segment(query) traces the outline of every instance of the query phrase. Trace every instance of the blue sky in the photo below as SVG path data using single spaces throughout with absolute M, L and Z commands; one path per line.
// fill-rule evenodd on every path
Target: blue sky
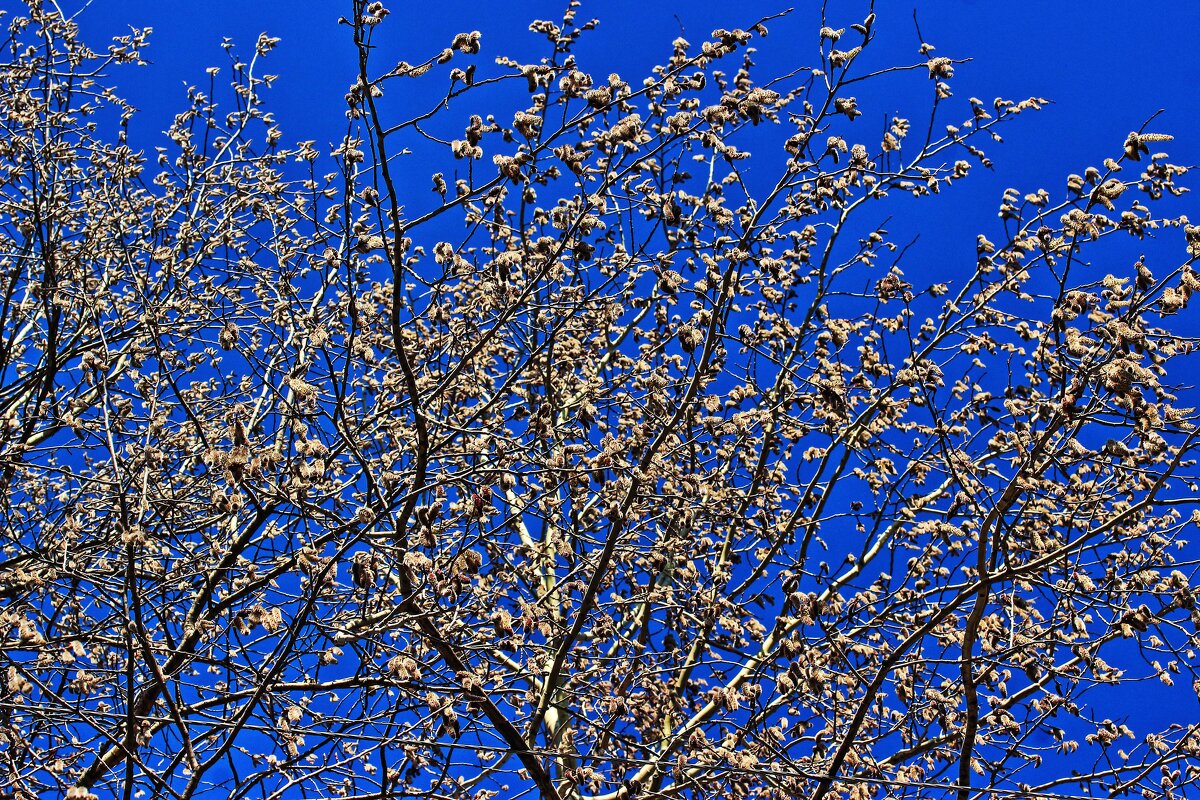
M 937 47 L 936 55 L 974 59 L 959 69 L 953 85 L 963 108 L 967 97 L 1046 97 L 1055 104 L 1005 129 L 1005 145 L 990 149 L 997 170 L 958 185 L 951 215 L 942 204 L 936 226 L 928 223 L 922 203 L 916 217 L 896 220 L 907 234 L 922 233 L 909 265 L 949 252 L 971 258 L 976 234 L 995 226 L 999 194 L 1010 185 L 1026 192 L 1041 187 L 1060 192 L 1066 175 L 1119 154 L 1125 136 L 1161 108 L 1164 112 L 1151 128 L 1177 135 L 1169 150 L 1175 163 L 1200 166 L 1200 57 L 1183 32 L 1200 29 L 1200 2 L 1173 0 L 1142 2 L 1055 0 L 1050 2 L 975 0 L 884 0 L 877 4 L 880 36 L 873 53 L 880 64 L 917 62 L 914 10 L 924 39 Z M 282 38 L 265 69 L 280 76 L 269 101 L 283 129 L 285 142 L 314 138 L 320 145 L 340 138 L 345 128 L 342 98 L 354 75 L 348 27 L 336 24 L 350 4 L 327 0 L 171 0 L 94 0 L 79 18 L 85 30 L 108 36 L 132 25 L 153 26 L 150 69 L 114 75 L 124 92 L 144 113 L 134 122 L 134 146 L 152 147 L 172 114 L 183 107 L 185 84 L 207 84 L 204 67 L 228 63 L 219 45 L 228 36 L 248 52 L 260 31 Z M 597 16 L 602 22 L 580 52 L 594 72 L 618 71 L 627 79 L 640 77 L 664 57 L 674 36 L 699 42 L 717 27 L 744 26 L 788 7 L 783 2 L 646 2 L 642 0 L 592 0 L 583 4 L 579 17 Z M 525 29 L 532 18 L 558 19 L 565 3 L 540 1 L 508 3 L 392 2 L 377 64 L 422 60 L 447 45 L 457 31 L 483 31 L 482 64 L 501 53 L 535 59 L 539 40 Z M 813 56 L 821 3 L 798 2 L 789 18 L 774 22 L 758 56 L 764 74 L 808 64 Z M 925 85 L 908 79 L 888 87 L 895 95 L 873 96 L 874 111 L 920 114 L 926 107 Z M 834 0 L 828 3 L 828 18 L 837 28 L 862 18 L 868 3 Z

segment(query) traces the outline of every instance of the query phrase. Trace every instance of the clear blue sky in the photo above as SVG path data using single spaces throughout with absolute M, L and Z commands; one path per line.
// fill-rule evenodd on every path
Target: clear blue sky
M 1005 129 L 1006 144 L 989 150 L 998 167 L 993 175 L 979 175 L 955 188 L 955 198 L 911 208 L 921 216 L 937 205 L 937 225 L 922 216 L 907 218 L 902 207 L 892 231 L 902 238 L 922 233 L 906 269 L 951 255 L 971 258 L 976 233 L 994 230 L 1000 192 L 1009 185 L 1028 192 L 1043 185 L 1057 195 L 1067 174 L 1119 154 L 1125 135 L 1160 108 L 1166 110 L 1152 128 L 1177 135 L 1169 150 L 1177 164 L 1200 165 L 1200 56 L 1186 32 L 1200 30 L 1200 3 L 1195 0 L 1149 0 L 1145 2 L 1061 0 L 881 0 L 877 3 L 880 37 L 874 48 L 878 64 L 917 61 L 913 13 L 916 8 L 923 38 L 937 47 L 936 55 L 973 58 L 954 78 L 957 99 L 1042 96 L 1056 104 Z M 152 148 L 170 116 L 183 107 L 185 83 L 207 84 L 204 67 L 228 63 L 218 44 L 227 35 L 247 54 L 260 31 L 282 38 L 266 69 L 281 76 L 269 96 L 287 142 L 314 138 L 320 145 L 340 138 L 345 129 L 342 97 L 355 71 L 347 27 L 336 24 L 350 4 L 332 0 L 94 0 L 79 18 L 86 32 L 109 35 L 131 24 L 153 26 L 151 68 L 114 75 L 126 95 L 145 111 L 134 123 L 134 147 Z M 601 24 L 582 50 L 584 66 L 597 73 L 620 72 L 625 79 L 640 78 L 667 53 L 670 41 L 681 33 L 695 44 L 717 27 L 743 26 L 788 7 L 784 2 L 649 2 L 645 0 L 592 0 L 584 3 L 579 17 L 599 16 Z M 514 3 L 390 2 L 392 13 L 381 33 L 380 66 L 401 59 L 416 63 L 443 48 L 459 30 L 482 30 L 485 63 L 501 52 L 533 60 L 539 40 L 525 30 L 531 18 L 559 19 L 565 2 L 540 0 Z M 820 2 L 800 0 L 789 20 L 775 22 L 758 55 L 764 74 L 812 63 Z M 910 80 L 890 84 L 895 96 L 872 95 L 873 110 L 918 116 L 926 108 L 928 84 Z M 838 28 L 863 18 L 868 3 L 852 0 L 829 0 L 829 18 Z

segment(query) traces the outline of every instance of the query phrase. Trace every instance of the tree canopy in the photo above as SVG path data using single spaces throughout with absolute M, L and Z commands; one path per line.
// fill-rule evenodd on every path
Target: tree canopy
M 162 141 L 133 141 L 117 80 L 134 81 L 151 33 L 141 28 L 93 50 L 55 2 L 31 0 L 9 18 L 0 76 L 0 793 L 10 797 L 623 799 L 662 798 L 1184 797 L 1197 795 L 1196 523 L 1195 294 L 1200 228 L 1187 222 L 1184 173 L 1152 119 L 1113 144 L 1111 157 L 1028 192 L 1009 190 L 971 257 L 932 280 L 885 228 L 899 201 L 931 226 L 953 209 L 955 185 L 993 163 L 985 151 L 1005 125 L 1048 101 L 962 98 L 954 92 L 956 62 L 922 41 L 911 62 L 866 66 L 880 21 L 833 8 L 820 28 L 775 41 L 786 14 L 663 44 L 663 62 L 646 76 L 622 77 L 574 53 L 594 26 L 571 1 L 560 19 L 530 25 L 548 55 L 532 63 L 481 55 L 481 33 L 469 31 L 400 64 L 377 63 L 377 42 L 402 35 L 382 3 L 348 0 L 343 29 L 358 53 L 340 142 L 288 144 L 269 106 L 269 34 L 194 85 Z M 927 105 L 882 118 L 854 95 L 886 79 L 928 85 Z M 760 76 L 755 49 L 792 47 L 793 70 Z M 442 87 L 432 108 L 405 103 L 414 80 Z M 406 158 L 427 172 L 421 186 L 396 177 Z

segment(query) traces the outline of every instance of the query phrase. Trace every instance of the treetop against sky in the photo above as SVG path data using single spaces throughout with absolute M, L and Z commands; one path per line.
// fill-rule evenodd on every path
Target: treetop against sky
M 1195 384 L 1200 213 L 1187 189 L 1196 155 L 1196 59 L 1177 35 L 1199 22 L 1194 5 L 926 3 L 912 8 L 833 1 L 784 11 L 758 4 L 443 5 L 88 2 L 71 8 L 37 0 L 5 6 L 0 111 L 0 796 L 621 800 L 652 798 L 1194 797 L 1200 792 L 1195 527 L 1200 523 Z

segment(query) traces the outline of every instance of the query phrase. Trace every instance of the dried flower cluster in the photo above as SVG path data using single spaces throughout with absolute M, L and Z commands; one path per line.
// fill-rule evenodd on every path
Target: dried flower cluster
M 760 81 L 752 56 L 773 18 L 693 44 L 678 38 L 644 81 L 587 70 L 572 51 L 589 29 L 572 1 L 561 20 L 531 25 L 549 55 L 533 65 L 490 56 L 478 31 L 458 35 L 417 64 L 377 65 L 371 55 L 393 24 L 383 3 L 355 0 L 347 21 L 360 57 L 345 100 L 350 134 L 327 154 L 310 141 L 289 147 L 264 100 L 270 36 L 245 60 L 230 46 L 229 87 L 194 88 L 154 157 L 126 142 L 123 124 L 134 111 L 104 81 L 117 64 L 138 63 L 149 32 L 137 30 L 94 52 L 52 2 L 27 0 L 0 55 L 0 791 L 6 797 L 650 798 L 864 798 L 1099 796 L 1180 797 L 1198 792 L 1197 647 L 1195 413 L 1186 388 L 1195 348 L 1183 321 L 1199 285 L 1200 229 L 1172 213 L 1185 171 L 1156 150 L 1170 137 L 1141 129 L 1060 191 L 1005 192 L 998 221 L 950 282 L 924 286 L 880 223 L 891 194 L 929 199 L 990 162 L 979 143 L 1043 99 L 954 104 L 954 62 L 923 42 L 916 62 L 870 73 L 859 62 L 877 34 L 876 18 L 820 30 L 808 68 Z M 932 83 L 928 129 L 898 116 L 872 129 L 861 80 L 885 75 Z M 446 87 L 438 108 L 406 118 L 387 94 L 416 79 Z M 438 170 L 419 192 L 394 175 L 406 150 Z M 1127 706 L 1151 682 L 1178 724 Z

